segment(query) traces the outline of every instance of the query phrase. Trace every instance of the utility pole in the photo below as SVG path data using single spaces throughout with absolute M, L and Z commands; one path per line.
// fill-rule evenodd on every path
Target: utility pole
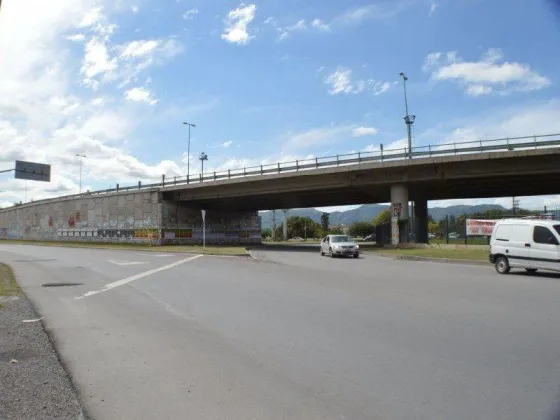
M 83 163 L 83 159 L 88 157 L 86 155 L 78 154 L 75 156 L 80 158 L 80 169 L 79 188 L 79 192 L 81 195 L 82 187 L 82 179 Z
M 400 75 L 403 79 L 404 90 L 405 106 L 406 115 L 404 118 L 407 129 L 408 143 L 408 156 L 410 160 L 412 157 L 412 126 L 415 120 L 415 115 L 409 115 L 407 96 L 406 81 L 407 83 L 408 79 L 404 72 L 401 72 Z
M 190 153 L 191 133 L 191 127 L 196 128 L 196 125 L 192 123 L 187 122 L 183 122 L 183 124 L 188 126 L 188 138 L 187 167 L 187 182 L 188 182 L 190 174 Z

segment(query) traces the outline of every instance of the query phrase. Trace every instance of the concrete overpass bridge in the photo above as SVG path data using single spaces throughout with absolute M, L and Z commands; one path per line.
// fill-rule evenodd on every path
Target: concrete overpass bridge
M 485 141 L 421 147 L 411 150 L 395 150 L 352 154 L 209 173 L 189 179 L 162 177 L 161 182 L 147 185 L 138 185 L 59 198 L 53 200 L 77 200 L 92 197 L 108 197 L 140 192 L 155 194 L 160 205 L 158 226 L 183 225 L 193 210 L 204 209 L 220 213 L 244 213 L 262 210 L 391 202 L 393 212 L 393 239 L 395 243 L 399 240 L 399 222 L 410 218 L 408 206 L 409 200 L 415 202 L 416 238 L 419 242 L 427 241 L 427 202 L 431 200 L 560 194 L 560 134 L 541 136 L 497 139 Z

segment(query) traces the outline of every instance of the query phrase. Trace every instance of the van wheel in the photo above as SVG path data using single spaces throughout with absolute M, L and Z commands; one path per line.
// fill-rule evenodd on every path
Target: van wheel
M 537 271 L 537 269 L 526 269 L 526 272 L 530 274 L 535 274 Z
M 503 256 L 499 256 L 496 260 L 495 262 L 495 266 L 496 270 L 499 274 L 507 274 L 510 272 L 510 268 L 509 263 L 507 258 Z

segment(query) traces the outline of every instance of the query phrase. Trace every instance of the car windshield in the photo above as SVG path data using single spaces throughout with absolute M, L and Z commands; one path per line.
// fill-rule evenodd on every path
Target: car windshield
M 332 236 L 331 238 L 331 242 L 334 243 L 351 242 L 351 241 L 348 236 Z
M 555 225 L 553 226 L 557 233 L 560 234 L 560 225 Z

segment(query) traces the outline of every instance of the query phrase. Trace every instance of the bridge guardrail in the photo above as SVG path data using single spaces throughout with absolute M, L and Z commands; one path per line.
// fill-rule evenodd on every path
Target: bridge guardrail
M 321 168 L 342 166 L 372 162 L 381 162 L 450 155 L 468 154 L 529 149 L 539 149 L 560 146 L 560 134 L 540 135 L 451 143 L 413 147 L 409 153 L 407 148 L 360 152 L 292 161 L 219 171 L 192 176 L 176 177 L 170 179 L 163 175 L 161 181 L 147 184 L 142 184 L 140 180 L 137 185 L 122 187 L 117 184 L 116 188 L 87 192 L 59 197 L 55 199 L 69 199 L 99 195 L 103 195 L 125 191 L 146 190 L 178 185 L 197 183 L 252 176 L 261 176 L 289 172 L 295 172 Z M 36 203 L 47 202 L 54 198 L 32 201 Z

